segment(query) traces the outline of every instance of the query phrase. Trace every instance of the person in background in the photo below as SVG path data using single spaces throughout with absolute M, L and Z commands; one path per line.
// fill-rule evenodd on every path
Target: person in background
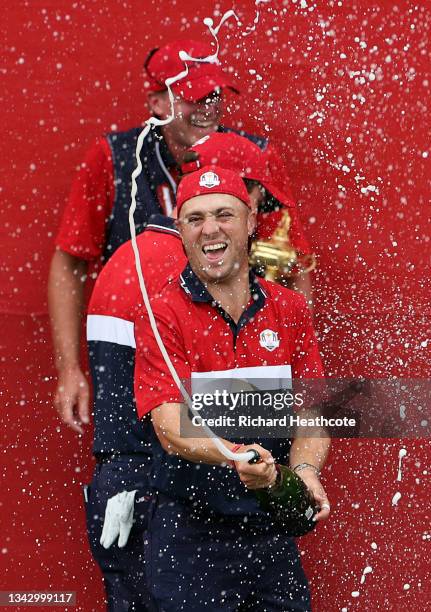
M 130 238 L 128 212 L 131 202 L 131 176 L 136 164 L 135 149 L 142 127 L 138 126 L 126 131 L 109 133 L 98 139 L 89 150 L 73 183 L 56 240 L 56 248 L 51 262 L 48 286 L 48 299 L 58 380 L 54 401 L 55 406 L 63 422 L 79 433 L 83 432 L 82 425 L 89 422 L 89 386 L 81 367 L 80 352 L 81 325 L 84 308 L 84 284 L 90 264 L 106 263 L 118 247 Z M 220 65 L 207 62 L 196 62 L 189 66 L 190 72 L 187 78 L 173 85 L 175 119 L 168 124 L 151 130 L 145 139 L 141 153 L 143 170 L 139 178 L 135 219 L 138 233 L 142 231 L 153 213 L 170 214 L 175 204 L 176 181 L 183 154 L 194 142 L 220 128 L 223 90 L 228 87 L 238 91 Z M 172 113 L 165 80 L 184 71 L 184 63 L 178 58 L 179 50 L 186 50 L 191 56 L 204 58 L 212 53 L 211 45 L 192 40 L 172 42 L 150 52 L 144 64 L 146 100 L 152 115 L 165 119 Z

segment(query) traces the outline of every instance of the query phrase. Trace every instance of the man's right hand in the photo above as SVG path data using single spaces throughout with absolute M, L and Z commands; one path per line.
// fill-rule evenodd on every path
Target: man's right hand
M 78 433 L 83 434 L 84 430 L 80 425 L 89 423 L 89 386 L 85 376 L 78 365 L 60 371 L 54 399 L 54 404 L 62 421 Z
M 277 474 L 275 465 L 275 461 L 270 452 L 256 443 L 251 446 L 242 446 L 235 452 L 242 453 L 252 449 L 256 450 L 260 456 L 260 462 L 252 464 L 243 461 L 234 463 L 241 481 L 249 489 L 253 489 L 266 488 L 274 484 Z

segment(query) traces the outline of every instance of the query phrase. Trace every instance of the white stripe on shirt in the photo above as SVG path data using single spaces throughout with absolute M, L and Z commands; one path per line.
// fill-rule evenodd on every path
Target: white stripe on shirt
M 238 380 L 250 382 L 255 387 L 262 390 L 276 390 L 282 388 L 291 388 L 292 384 L 292 374 L 290 365 L 284 364 L 283 365 L 261 366 L 247 367 L 204 372 L 192 372 L 193 392 L 197 392 L 203 384 L 206 389 L 208 382 L 222 379 L 229 380 Z M 226 383 L 222 386 L 226 388 Z
M 91 314 L 87 316 L 87 341 L 103 341 L 131 347 L 135 349 L 136 345 L 134 334 L 134 322 L 111 316 Z

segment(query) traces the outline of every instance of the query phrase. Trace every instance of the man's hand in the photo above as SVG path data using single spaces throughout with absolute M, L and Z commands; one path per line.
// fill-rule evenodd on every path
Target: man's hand
M 81 435 L 84 431 L 81 425 L 89 423 L 89 386 L 84 374 L 78 366 L 72 368 L 68 368 L 60 371 L 57 388 L 55 393 L 54 404 L 62 421 Z
M 328 518 L 330 513 L 330 505 L 329 500 L 323 487 L 321 484 L 317 475 L 313 469 L 305 468 L 297 473 L 305 483 L 320 510 L 313 519 L 317 521 L 323 520 Z
M 257 444 L 253 444 L 253 446 L 241 446 L 236 452 L 243 453 L 252 448 L 258 452 L 261 458 L 259 463 L 251 464 L 243 461 L 234 463 L 241 481 L 248 489 L 257 489 L 269 487 L 274 484 L 277 474 L 275 466 L 275 462 L 270 452 Z
M 133 524 L 133 520 L 135 497 L 137 490 L 131 491 L 124 491 L 109 499 L 106 506 L 104 522 L 100 540 L 100 544 L 106 549 L 110 547 L 118 537 L 118 547 L 123 548 L 127 543 Z

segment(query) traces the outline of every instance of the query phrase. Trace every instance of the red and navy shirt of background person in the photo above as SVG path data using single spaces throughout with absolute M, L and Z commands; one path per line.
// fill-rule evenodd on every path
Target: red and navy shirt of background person
M 275 377 L 286 379 L 297 378 L 320 378 L 324 374 L 310 314 L 303 296 L 273 283 L 257 278 L 251 273 L 250 278 L 252 299 L 236 325 L 229 316 L 213 299 L 188 264 L 179 280 L 165 289 L 152 305 L 160 334 L 179 377 L 188 381 L 195 375 L 220 378 L 239 377 L 243 380 L 265 378 L 269 369 Z M 224 514 L 237 514 L 260 513 L 254 495 L 245 491 L 236 473 L 222 466 L 212 466 L 190 462 L 177 456 L 169 455 L 163 450 L 153 430 L 153 451 L 152 486 L 165 495 L 198 504 Z M 135 323 L 136 350 L 135 393 L 138 413 L 141 418 L 163 403 L 182 403 L 182 397 L 167 367 L 151 330 L 147 313 L 143 310 Z M 270 450 L 278 462 L 286 463 L 291 443 L 287 439 L 254 440 Z M 268 351 L 260 335 L 270 330 L 278 340 L 278 348 Z
M 96 282 L 88 308 L 87 327 L 87 339 L 92 380 L 94 391 L 94 414 L 95 430 L 93 452 L 97 457 L 115 454 L 151 453 L 148 429 L 149 423 L 138 422 L 133 391 L 133 379 L 135 355 L 134 322 L 143 302 L 135 266 L 135 257 L 130 240 L 120 247 L 103 268 Z M 174 225 L 173 219 L 160 215 L 154 215 L 142 234 L 136 237 L 147 290 L 150 298 L 157 297 L 165 286 L 177 279 L 185 265 L 186 259 L 179 234 Z

